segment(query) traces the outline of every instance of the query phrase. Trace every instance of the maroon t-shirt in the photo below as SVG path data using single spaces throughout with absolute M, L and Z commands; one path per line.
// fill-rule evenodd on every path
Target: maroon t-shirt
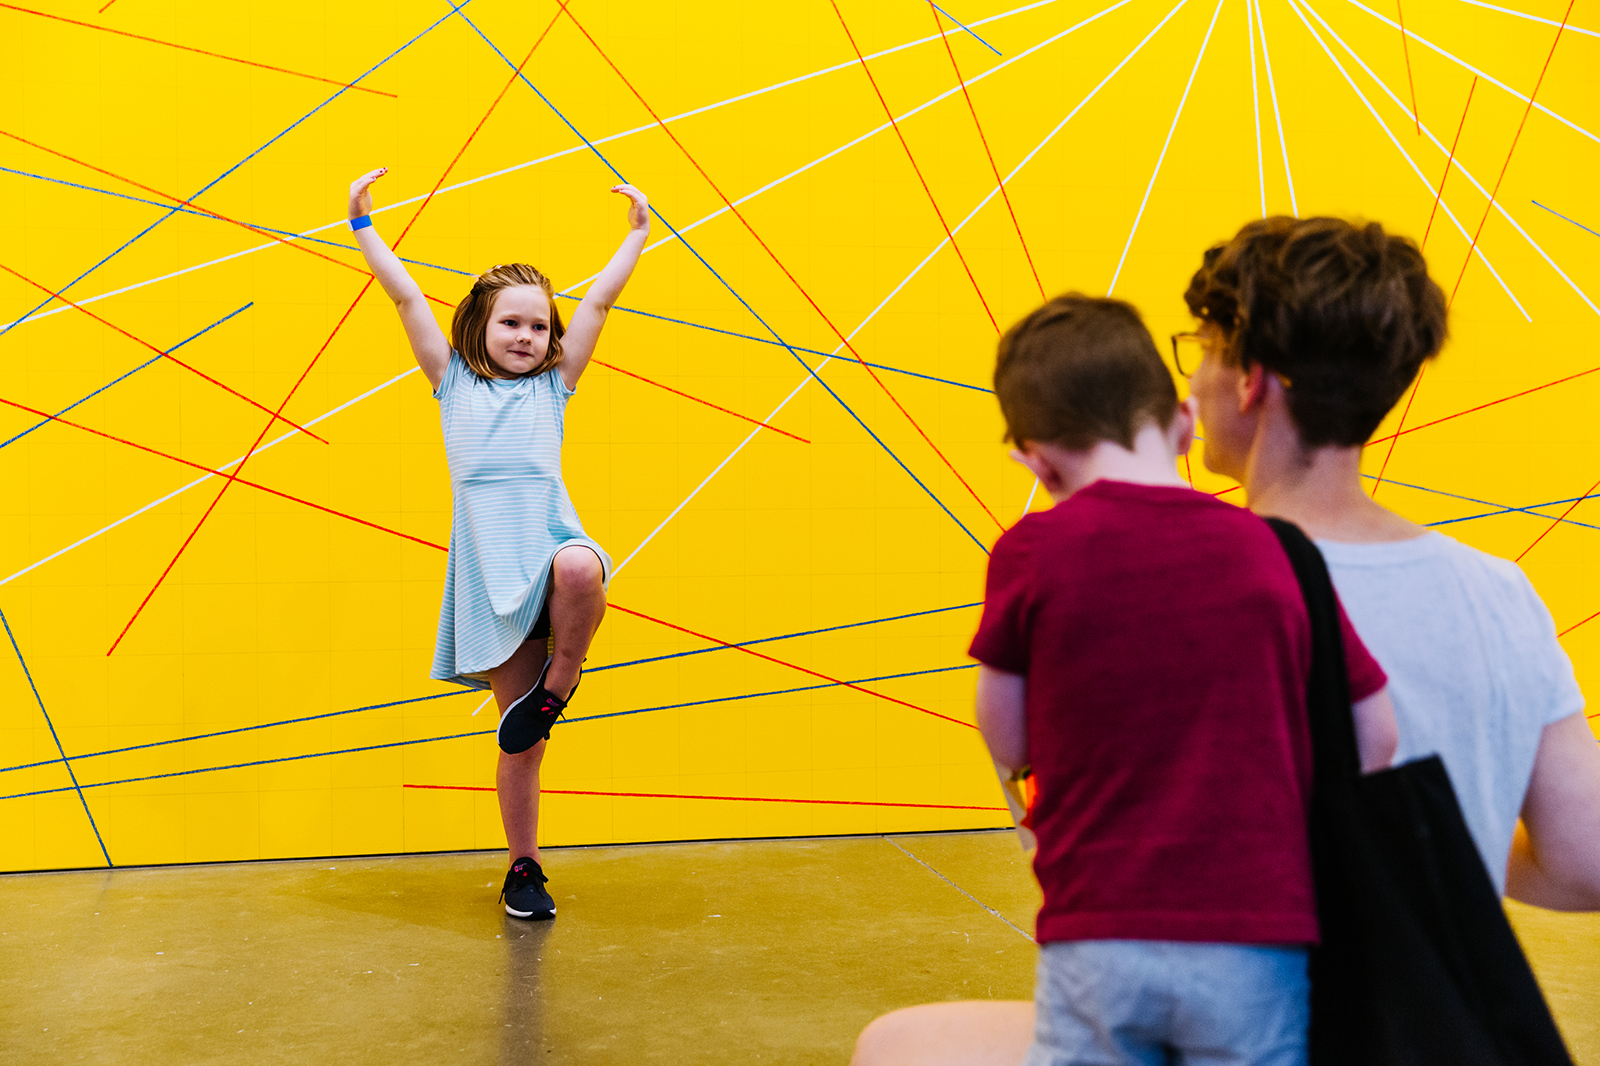
M 1032 820 L 1039 842 L 1034 866 L 1045 896 L 1036 927 L 1039 942 L 1087 939 L 1145 939 L 1266 944 L 1315 943 L 1317 930 L 1306 827 L 1311 765 L 1305 693 L 1310 663 L 1310 623 L 1294 573 L 1275 535 L 1259 517 L 1191 489 L 1101 480 L 1047 511 L 1028 515 L 998 540 L 989 563 L 985 608 L 970 654 L 993 669 L 1026 676 L 1027 737 L 1038 789 Z M 1364 699 L 1386 685 L 1385 676 L 1340 611 L 1353 700 Z

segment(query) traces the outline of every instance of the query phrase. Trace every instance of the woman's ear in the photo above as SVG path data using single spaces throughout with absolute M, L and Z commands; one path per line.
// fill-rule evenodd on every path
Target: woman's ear
M 1238 390 L 1239 414 L 1247 414 L 1258 413 L 1264 403 L 1266 398 L 1270 373 L 1258 362 L 1253 364 L 1238 378 Z

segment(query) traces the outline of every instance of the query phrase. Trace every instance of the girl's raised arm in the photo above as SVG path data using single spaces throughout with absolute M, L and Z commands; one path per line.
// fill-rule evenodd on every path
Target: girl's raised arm
M 355 232 L 357 243 L 368 265 L 386 293 L 395 303 L 417 362 L 433 388 L 438 388 L 449 362 L 450 346 L 433 315 L 422 292 L 393 251 L 387 246 L 370 223 Z M 387 172 L 387 168 L 379 168 L 356 179 L 349 188 L 349 216 L 352 221 L 368 216 L 372 205 L 370 186 Z
M 596 279 L 573 314 L 562 339 L 563 353 L 560 370 L 567 387 L 573 389 L 589 363 L 608 314 L 631 275 L 648 237 L 650 225 L 647 197 L 631 185 L 613 186 L 612 191 L 628 197 L 630 231 L 613 257 Z

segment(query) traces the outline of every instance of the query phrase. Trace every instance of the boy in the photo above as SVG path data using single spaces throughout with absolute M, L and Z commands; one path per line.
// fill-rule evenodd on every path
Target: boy
M 977 721 L 997 762 L 1011 770 L 1031 765 L 1037 781 L 1035 870 L 1043 890 L 1035 1033 L 1027 1066 L 1198 1061 L 1292 1066 L 1304 1062 L 1307 1015 L 1306 947 L 1318 938 L 1305 822 L 1311 770 L 1305 699 L 1310 653 L 1309 622 L 1298 584 L 1276 538 L 1260 518 L 1191 489 L 1176 473 L 1175 458 L 1188 450 L 1195 426 L 1135 309 L 1119 301 L 1070 295 L 1051 301 L 1015 326 L 1001 341 L 994 383 L 1016 457 L 1036 475 L 1057 506 L 1026 517 L 998 540 L 990 560 L 984 614 L 970 653 L 978 660 Z M 1396 738 L 1383 673 L 1347 624 L 1344 637 L 1363 763 L 1367 770 L 1389 764 Z

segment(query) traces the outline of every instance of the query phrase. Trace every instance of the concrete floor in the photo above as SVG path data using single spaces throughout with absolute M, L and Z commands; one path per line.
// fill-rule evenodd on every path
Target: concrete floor
M 1026 936 L 1039 895 L 1010 832 L 566 849 L 546 854 L 560 916 L 552 923 L 528 924 L 506 918 L 496 904 L 503 859 L 490 853 L 0 876 L 0 1061 L 8 1063 L 499 1063 L 845 1063 L 859 1028 L 882 1011 L 919 1002 L 966 998 L 1028 998 L 1035 950 Z M 1552 915 L 1518 907 L 1512 913 L 1581 1066 L 1600 1066 L 1600 916 Z

